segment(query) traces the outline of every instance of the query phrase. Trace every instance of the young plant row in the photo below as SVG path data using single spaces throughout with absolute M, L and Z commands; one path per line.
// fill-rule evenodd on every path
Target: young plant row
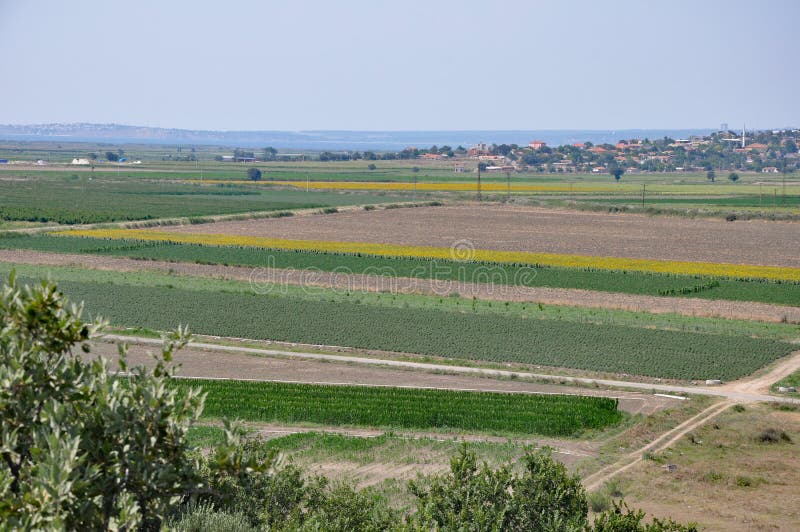
M 257 422 L 302 423 L 429 430 L 458 430 L 514 433 L 564 437 L 577 436 L 588 430 L 599 430 L 620 422 L 623 416 L 617 408 L 617 401 L 609 398 L 560 395 L 543 395 L 339 385 L 321 385 L 269 382 L 189 380 L 177 380 L 180 386 L 200 386 L 206 394 L 204 416 L 215 418 L 225 417 Z
M 88 312 L 105 316 L 114 324 L 168 331 L 180 324 L 189 324 L 196 333 L 224 336 L 343 346 L 421 354 L 455 359 L 521 363 L 678 379 L 733 379 L 747 375 L 792 351 L 795 347 L 785 342 L 750 337 L 650 329 L 619 325 L 584 323 L 546 319 L 532 319 L 495 313 L 477 313 L 425 308 L 407 308 L 250 293 L 66 281 L 59 284 L 74 301 L 85 301 Z

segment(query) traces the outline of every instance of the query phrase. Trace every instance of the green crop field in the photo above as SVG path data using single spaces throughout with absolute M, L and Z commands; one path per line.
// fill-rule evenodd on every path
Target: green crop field
M 576 436 L 588 430 L 598 430 L 620 422 L 623 416 L 617 409 L 616 400 L 597 397 L 519 394 L 383 387 L 317 385 L 288 383 L 180 379 L 180 386 L 201 386 L 206 395 L 204 416 L 212 418 L 228 417 L 254 422 L 311 423 L 320 424 L 412 429 L 473 430 L 491 432 L 505 432 L 551 436 Z
M 0 181 L 0 220 L 47 222 L 70 224 L 149 219 L 321 207 L 390 201 L 387 197 L 375 194 L 311 192 L 224 185 L 179 184 L 165 182 L 101 179 L 91 179 L 75 175 L 76 178 L 12 180 Z
M 487 271 L 487 265 L 491 268 L 491 281 L 497 284 L 583 289 L 646 295 L 678 295 L 683 297 L 760 302 L 793 306 L 800 306 L 800 283 L 674 275 L 649 273 L 523 266 L 426 260 L 298 251 L 268 250 L 260 248 L 187 244 L 42 235 L 30 236 L 0 236 L 0 248 L 95 254 L 170 261 L 261 267 L 305 269 L 312 268 L 324 271 L 367 273 L 394 276 L 466 281 L 479 278 L 478 273 Z
M 160 330 L 172 329 L 181 324 L 189 324 L 194 332 L 203 334 L 386 350 L 465 360 L 512 362 L 679 379 L 734 378 L 745 376 L 792 351 L 794 347 L 786 342 L 734 334 L 714 334 L 553 319 L 531 319 L 523 315 L 472 311 L 465 305 L 463 310 L 365 304 L 357 300 L 345 301 L 347 296 L 336 299 L 315 299 L 285 295 L 259 295 L 254 293 L 206 288 L 177 288 L 172 285 L 152 286 L 80 281 L 60 281 L 60 287 L 75 301 L 85 301 L 87 312 L 108 318 L 112 324 Z
M 410 308 L 433 309 L 442 311 L 498 314 L 508 317 L 569 321 L 579 323 L 618 325 L 631 327 L 771 339 L 783 341 L 796 341 L 800 335 L 800 329 L 796 324 L 691 316 L 679 314 L 638 312 L 615 309 L 587 308 L 556 305 L 540 305 L 528 302 L 505 302 L 462 297 L 442 297 L 433 295 L 354 291 L 317 287 L 277 284 L 259 284 L 259 293 L 287 296 L 312 301 L 353 303 L 406 309 Z M 11 269 L 16 269 L 18 276 L 28 279 L 47 277 L 60 281 L 103 283 L 200 291 L 213 291 L 252 294 L 255 287 L 249 282 L 145 270 L 121 272 L 59 266 L 41 266 L 0 263 L 0 276 L 7 276 Z

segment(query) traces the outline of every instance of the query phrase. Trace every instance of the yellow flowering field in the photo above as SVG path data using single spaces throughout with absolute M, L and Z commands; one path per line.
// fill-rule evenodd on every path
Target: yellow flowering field
M 312 240 L 298 240 L 223 234 L 194 234 L 145 229 L 87 229 L 55 232 L 60 235 L 118 239 L 130 239 L 223 246 L 237 246 L 287 250 L 300 250 L 360 254 L 391 257 L 409 257 L 452 260 L 464 257 L 464 251 L 443 247 L 394 245 L 390 244 Z M 737 264 L 655 260 L 580 255 L 470 249 L 465 251 L 470 260 L 503 263 L 533 264 L 571 268 L 587 268 L 607 270 L 621 270 L 688 275 L 696 275 L 800 281 L 800 268 Z

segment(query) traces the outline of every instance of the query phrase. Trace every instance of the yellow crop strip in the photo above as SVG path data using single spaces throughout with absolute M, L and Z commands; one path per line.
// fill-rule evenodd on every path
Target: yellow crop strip
M 500 263 L 513 263 L 571 268 L 585 268 L 620 271 L 620 270 L 671 274 L 800 281 L 800 268 L 738 264 L 674 261 L 529 252 L 484 250 L 467 250 L 471 260 Z M 375 243 L 310 240 L 297 240 L 222 234 L 195 234 L 143 229 L 87 229 L 63 231 L 55 233 L 60 235 L 115 239 L 131 239 L 222 246 L 256 247 L 269 249 L 314 251 L 371 255 L 389 257 L 404 257 L 453 260 L 460 257 L 450 248 L 427 246 L 411 246 Z

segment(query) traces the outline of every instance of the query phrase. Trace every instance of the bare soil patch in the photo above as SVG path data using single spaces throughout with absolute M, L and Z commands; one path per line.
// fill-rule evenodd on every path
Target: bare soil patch
M 428 208 L 355 211 L 331 215 L 227 222 L 175 228 L 176 232 L 245 235 L 277 238 L 367 242 L 409 245 L 425 245 L 447 247 L 460 240 L 469 240 L 476 248 L 666 260 L 710 262 L 800 267 L 800 224 L 789 222 L 746 221 L 730 222 L 712 219 L 688 219 L 677 217 L 650 217 L 645 215 L 600 213 L 529 207 L 474 204 Z

